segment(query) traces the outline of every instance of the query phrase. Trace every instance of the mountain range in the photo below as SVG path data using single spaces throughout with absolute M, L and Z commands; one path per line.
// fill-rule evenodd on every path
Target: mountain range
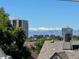
M 59 36 L 57 35 L 61 36 L 62 34 L 62 30 L 29 30 L 29 36 L 38 35 L 54 35 Z M 73 35 L 75 35 L 79 36 L 79 30 L 73 30 Z

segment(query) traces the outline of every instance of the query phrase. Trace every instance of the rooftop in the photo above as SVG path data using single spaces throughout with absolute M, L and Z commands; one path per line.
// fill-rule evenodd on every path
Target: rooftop
M 56 41 L 53 43 L 50 41 L 45 41 L 44 45 L 43 46 L 37 59 L 50 59 L 55 55 L 53 54 L 58 53 L 61 57 L 63 59 L 79 59 L 79 50 L 78 49 L 76 50 L 64 50 L 62 49 L 62 45 L 63 41 Z M 71 43 L 74 45 L 78 45 L 79 43 L 78 41 L 75 41 Z

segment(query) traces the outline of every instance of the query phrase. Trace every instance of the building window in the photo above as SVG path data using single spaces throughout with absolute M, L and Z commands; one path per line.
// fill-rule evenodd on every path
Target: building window
M 17 23 L 17 21 L 15 20 L 13 20 L 13 26 L 16 27 Z
M 66 42 L 70 42 L 71 38 L 71 34 L 65 34 L 65 40 Z
M 23 26 L 22 25 L 22 20 L 19 20 L 19 27 Z

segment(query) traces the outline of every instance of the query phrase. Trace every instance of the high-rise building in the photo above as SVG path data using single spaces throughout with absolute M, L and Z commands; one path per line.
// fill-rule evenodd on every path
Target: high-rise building
M 10 21 L 12 25 L 14 28 L 17 27 L 23 27 L 25 29 L 25 33 L 28 38 L 28 21 L 26 20 L 19 19 L 15 19 Z
M 74 49 L 72 47 L 72 43 L 71 43 L 73 31 L 72 28 L 62 28 L 62 32 L 63 40 L 63 49 L 68 49 L 66 50 Z

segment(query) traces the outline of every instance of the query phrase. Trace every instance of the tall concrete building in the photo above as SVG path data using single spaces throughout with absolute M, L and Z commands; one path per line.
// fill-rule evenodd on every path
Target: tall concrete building
M 73 35 L 72 37 L 73 32 L 72 28 L 62 28 L 62 32 L 63 40 L 63 49 L 67 49 L 68 50 L 73 49 L 72 44 L 72 40 L 71 42 Z
M 14 28 L 17 27 L 23 27 L 25 29 L 25 33 L 28 38 L 28 21 L 27 20 L 17 19 L 13 19 L 15 20 L 11 20 L 11 23 Z

